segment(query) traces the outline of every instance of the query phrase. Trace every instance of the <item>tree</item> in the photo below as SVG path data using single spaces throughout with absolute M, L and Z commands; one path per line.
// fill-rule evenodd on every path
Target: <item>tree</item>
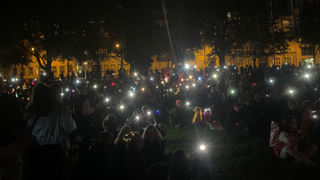
M 167 33 L 162 33 L 167 37 L 163 37 L 169 40 L 169 43 L 165 46 L 170 47 L 170 51 L 168 53 L 172 54 L 173 56 L 174 63 L 182 63 L 186 60 L 194 60 L 195 57 L 194 54 L 201 46 L 202 42 L 202 37 L 200 31 L 200 24 L 201 22 L 197 11 L 192 9 L 197 5 L 198 2 L 194 1 L 174 0 L 176 1 L 167 0 L 169 1 L 165 1 L 164 7 L 166 11 L 165 12 L 165 20 L 167 27 L 165 26 L 162 30 Z M 169 44 L 172 43 L 172 45 Z
M 316 64 L 316 59 L 315 57 L 318 52 L 320 52 L 320 35 L 318 31 L 320 28 L 320 2 L 318 1 L 310 1 L 312 2 L 305 1 L 300 10 L 300 32 L 299 32 L 296 40 L 300 43 L 300 47 L 308 47 L 312 49 L 311 53 L 312 51 L 313 58 Z
M 10 68 L 13 66 L 15 67 L 15 70 L 17 70 L 17 65 L 22 65 L 20 66 L 26 65 L 26 66 L 31 62 L 32 62 L 31 56 L 28 52 L 27 54 L 26 51 L 19 46 L 15 45 L 11 45 L 4 48 L 0 53 L 0 64 L 3 66 Z

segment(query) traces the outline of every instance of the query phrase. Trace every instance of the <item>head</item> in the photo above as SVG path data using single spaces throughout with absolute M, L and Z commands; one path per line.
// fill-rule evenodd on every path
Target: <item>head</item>
M 44 116 L 51 112 L 56 106 L 59 103 L 55 97 L 54 93 L 49 87 L 42 83 L 39 83 L 34 89 L 32 100 L 30 104 L 29 104 L 27 108 L 29 111 L 34 113 L 38 115 Z
M 101 132 L 99 136 L 100 136 L 100 141 L 104 144 L 108 146 L 109 146 L 113 145 L 114 139 L 113 134 L 111 132 L 107 131 L 102 131 L 104 132 Z
M 76 88 L 77 88 L 78 91 L 82 94 L 87 94 L 87 87 L 86 83 L 82 82 L 83 83 L 79 83 Z
M 124 135 L 123 137 L 123 141 L 127 143 L 127 149 L 135 149 L 139 151 L 140 151 L 143 146 L 144 148 L 144 141 L 142 137 L 139 132 L 134 131 Z
M 103 127 L 107 127 L 108 125 L 115 124 L 117 120 L 116 116 L 113 114 L 104 114 L 102 117 L 102 125 Z
M 162 137 L 162 136 L 158 130 L 152 125 L 148 125 L 144 131 L 142 136 L 143 138 L 148 140 L 152 142 L 155 141 L 159 141 L 157 142 L 161 143 L 163 138 Z
M 241 105 L 239 102 L 235 102 L 237 103 L 234 103 L 234 109 L 237 113 L 240 109 Z
M 122 140 L 124 135 L 129 133 L 133 130 L 132 129 L 130 126 L 124 125 L 126 126 L 122 126 L 122 128 L 121 128 L 117 137 L 115 140 L 115 144 L 120 140 L 121 141 Z
M 171 158 L 170 167 L 170 171 L 171 173 L 178 170 L 184 170 L 189 171 L 192 167 L 191 158 L 187 151 L 183 149 L 176 149 L 173 153 Z
M 132 116 L 133 115 L 140 115 L 142 111 L 140 110 L 142 109 L 136 108 L 133 112 Z
M 52 84 L 50 87 L 51 91 L 53 91 L 55 97 L 59 102 L 61 98 L 62 88 L 60 85 L 55 83 L 56 84 Z
M 315 110 L 320 110 L 320 100 L 316 100 L 314 103 Z
M 245 104 L 246 106 L 250 106 L 250 100 L 246 99 L 248 100 L 245 100 Z
M 180 100 L 176 100 L 176 105 L 177 107 L 181 107 L 182 105 L 182 101 Z
M 255 101 L 260 102 L 262 97 L 263 96 L 259 93 L 256 93 L 254 99 Z
M 149 107 L 148 106 L 144 106 L 140 109 L 143 110 L 141 111 L 145 113 L 149 111 Z
M 304 112 L 312 113 L 310 112 L 312 112 L 314 108 L 314 104 L 313 101 L 309 100 L 305 100 L 302 104 L 303 105 L 301 105 Z
M 150 168 L 148 173 L 146 177 L 148 178 L 146 179 L 159 180 L 168 180 L 169 178 L 169 169 L 167 164 L 163 163 L 157 163 L 153 165 Z
M 289 110 L 294 111 L 295 110 L 297 106 L 295 101 L 290 101 L 289 103 L 288 101 L 288 106 Z
M 290 116 L 288 116 L 284 118 L 282 122 L 281 122 L 279 126 L 280 130 L 279 132 L 280 132 L 284 131 L 288 133 L 292 132 L 292 131 L 297 129 L 297 125 L 295 121 L 294 117 Z

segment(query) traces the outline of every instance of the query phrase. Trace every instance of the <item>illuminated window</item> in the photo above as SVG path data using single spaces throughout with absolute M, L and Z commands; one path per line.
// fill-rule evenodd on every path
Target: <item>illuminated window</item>
M 28 72 L 29 75 L 33 75 L 33 67 L 29 67 L 28 70 L 29 68 L 29 74 Z
M 57 66 L 52 66 L 52 70 L 54 74 L 55 73 L 56 75 L 57 71 Z
M 274 64 L 276 65 L 280 65 L 280 62 L 281 58 L 279 57 L 274 57 Z
M 290 57 L 284 57 L 286 63 L 292 64 L 291 63 L 292 58 Z
M 65 66 L 60 66 L 60 73 L 64 73 L 65 71 Z
M 284 20 L 283 22 L 282 20 L 283 27 L 286 27 L 290 25 L 290 24 L 289 20 Z

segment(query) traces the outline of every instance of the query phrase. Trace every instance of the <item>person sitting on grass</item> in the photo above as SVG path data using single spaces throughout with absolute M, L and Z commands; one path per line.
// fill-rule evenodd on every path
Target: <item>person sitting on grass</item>
M 154 126 L 150 125 L 149 126 L 148 125 L 143 133 L 142 137 L 144 140 L 144 146 L 142 149 L 142 153 L 146 159 L 147 167 L 151 167 L 152 165 L 156 163 L 161 162 L 164 156 L 164 149 L 162 144 L 163 140 L 162 136 L 160 133 Z
M 185 119 L 183 113 L 182 105 L 182 101 L 180 100 L 176 100 L 176 103 L 174 108 L 170 111 L 169 118 L 169 122 L 172 126 L 179 127 L 183 127 L 189 124 Z
M 228 114 L 227 115 L 227 129 L 230 131 L 239 130 L 237 129 L 242 129 L 244 127 L 244 123 L 239 112 L 241 105 L 241 104 L 237 102 L 235 103 L 234 104 L 233 109 L 229 110 Z
M 293 157 L 300 162 L 306 165 L 307 166 L 312 166 L 318 169 L 319 165 L 315 163 L 311 160 L 309 158 L 317 151 L 317 147 L 314 145 L 310 143 L 306 145 L 306 143 L 301 143 L 304 141 L 308 141 L 307 136 L 306 136 L 304 131 L 299 131 L 298 132 L 296 123 L 294 117 L 289 117 L 289 116 L 284 118 L 284 120 L 280 123 L 279 127 L 279 131 L 278 131 L 276 136 L 280 143 L 284 141 L 285 145 L 281 151 L 280 150 L 279 158 L 283 159 L 287 159 L 291 156 Z

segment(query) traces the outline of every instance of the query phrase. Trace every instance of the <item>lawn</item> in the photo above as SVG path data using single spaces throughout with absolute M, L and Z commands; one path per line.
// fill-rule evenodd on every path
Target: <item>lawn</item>
M 320 174 L 315 170 L 306 167 L 301 163 L 297 165 L 293 163 L 292 159 L 288 160 L 282 160 L 277 158 L 274 154 L 273 150 L 268 145 L 269 137 L 241 138 L 237 139 L 229 132 L 212 131 L 208 128 L 203 127 L 199 128 L 193 127 L 185 129 L 176 128 L 169 125 L 165 124 L 163 128 L 165 132 L 165 152 L 169 153 L 173 151 L 177 148 L 184 148 L 193 156 L 197 156 L 197 153 L 201 153 L 199 149 L 200 144 L 205 144 L 207 151 L 205 155 L 206 157 L 203 161 L 209 172 L 207 176 L 199 179 L 217 179 L 226 180 L 231 179 L 260 180 L 305 179 L 320 179 Z M 312 159 L 316 162 L 320 162 L 320 154 L 318 151 Z

